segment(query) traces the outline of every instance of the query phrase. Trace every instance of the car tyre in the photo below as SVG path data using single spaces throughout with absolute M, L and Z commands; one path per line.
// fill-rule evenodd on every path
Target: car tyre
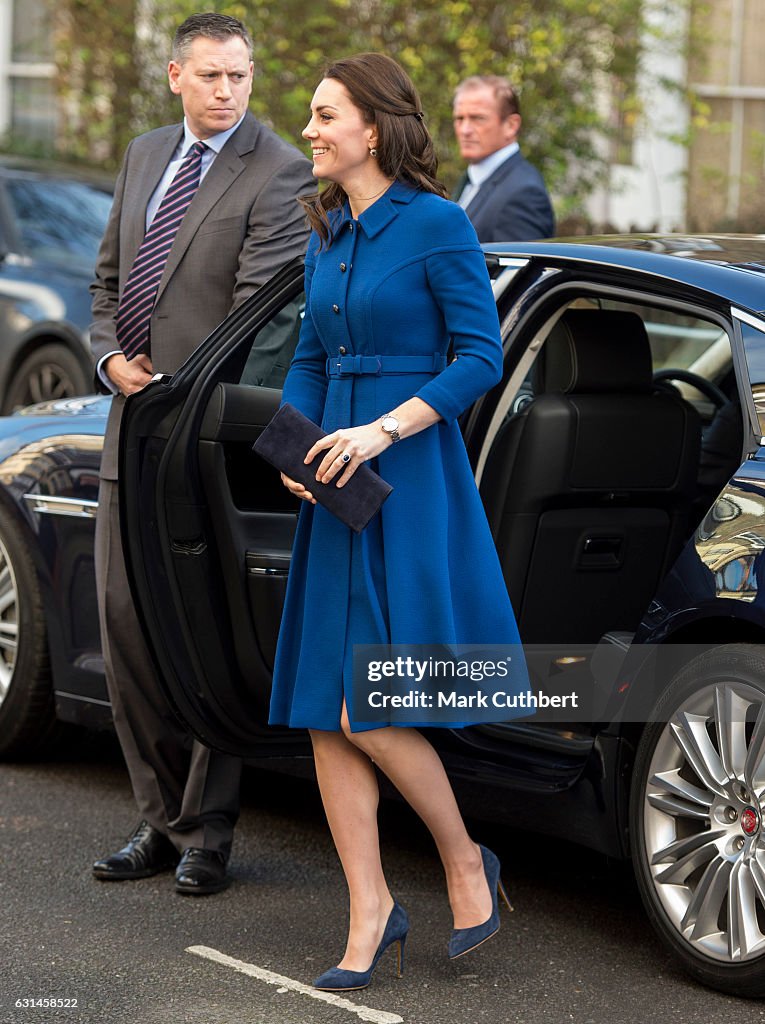
M 64 399 L 87 393 L 92 387 L 92 381 L 73 352 L 64 345 L 57 343 L 47 343 L 32 350 L 21 363 L 11 378 L 7 388 L 3 409 L 3 415 L 11 414 L 15 409 L 45 401 Z
M 758 645 L 736 644 L 715 648 L 692 661 L 676 674 L 659 701 L 638 745 L 632 781 L 630 816 L 632 852 L 637 881 L 648 915 L 659 936 L 696 980 L 736 996 L 765 997 L 765 736 L 765 650 Z
M 0 757 L 7 759 L 28 757 L 52 744 L 60 731 L 56 719 L 48 650 L 46 623 L 40 586 L 29 546 L 19 526 L 5 509 L 0 508 Z

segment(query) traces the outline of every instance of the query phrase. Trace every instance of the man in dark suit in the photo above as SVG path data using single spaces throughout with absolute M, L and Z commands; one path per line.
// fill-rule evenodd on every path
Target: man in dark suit
M 199 744 L 179 723 L 164 698 L 132 604 L 121 546 L 117 473 L 118 436 L 125 396 L 142 389 L 156 372 L 173 373 L 222 319 L 282 266 L 305 250 L 307 231 L 297 195 L 315 191 L 310 162 L 247 112 L 253 77 L 252 44 L 245 27 L 234 18 L 201 13 L 188 19 L 177 31 L 168 70 L 170 90 L 181 97 L 185 122 L 146 133 L 130 142 L 116 186 L 114 204 L 98 257 L 93 293 L 92 345 L 97 365 L 97 385 L 115 394 L 104 440 L 96 537 L 96 572 L 106 676 L 117 731 L 143 821 L 123 849 L 94 863 L 94 876 L 104 880 L 139 879 L 176 866 L 175 887 L 180 893 L 199 894 L 221 891 L 228 883 L 227 864 L 239 808 L 240 762 Z
M 476 76 L 464 80 L 456 90 L 453 111 L 454 128 L 461 154 L 470 164 L 453 197 L 463 207 L 474 226 L 481 242 L 518 241 L 549 237 L 554 234 L 555 224 L 551 201 L 540 173 L 522 157 L 517 140 L 521 125 L 518 99 L 509 81 L 498 76 Z

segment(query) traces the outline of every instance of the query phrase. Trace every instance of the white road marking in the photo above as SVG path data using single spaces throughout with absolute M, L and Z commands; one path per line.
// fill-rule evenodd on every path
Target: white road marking
M 360 1005 L 332 993 L 320 991 L 290 978 L 275 973 L 252 964 L 235 959 L 209 947 L 203 946 L 190 946 L 186 951 L 190 953 L 213 961 L 272 985 L 277 985 L 280 992 L 292 991 L 352 1012 L 362 1020 L 375 1024 L 403 1024 L 403 1018 L 395 1014 Z

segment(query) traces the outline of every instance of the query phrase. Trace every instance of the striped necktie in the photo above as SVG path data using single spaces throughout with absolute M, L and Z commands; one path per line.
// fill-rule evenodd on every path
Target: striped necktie
M 133 359 L 140 353 L 149 351 L 149 330 L 151 314 L 155 304 L 158 288 L 176 233 L 191 202 L 199 187 L 202 155 L 208 147 L 203 142 L 196 142 L 192 146 L 168 188 L 138 250 L 123 290 L 116 316 L 116 337 L 127 360 Z

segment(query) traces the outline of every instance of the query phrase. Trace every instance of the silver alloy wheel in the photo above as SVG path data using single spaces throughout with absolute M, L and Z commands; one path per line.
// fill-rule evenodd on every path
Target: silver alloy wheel
M 18 625 L 19 609 L 18 588 L 13 567 L 4 543 L 0 539 L 0 704 L 1 706 L 9 691 L 15 667 L 18 647 Z
M 683 701 L 661 733 L 650 764 L 643 811 L 643 833 L 650 875 L 658 898 L 673 926 L 699 954 L 728 963 L 742 963 L 765 953 L 765 833 L 762 826 L 765 801 L 765 692 L 741 682 L 719 682 L 705 687 Z

